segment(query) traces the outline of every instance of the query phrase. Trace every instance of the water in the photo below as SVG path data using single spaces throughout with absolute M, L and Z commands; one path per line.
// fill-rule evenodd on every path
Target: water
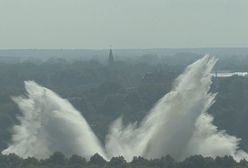
M 25 88 L 27 92 L 27 96 L 17 97 L 13 98 L 14 102 L 16 102 L 22 114 L 18 119 L 20 121 L 20 125 L 16 125 L 13 129 L 12 142 L 8 148 L 1 153 L 5 154 L 14 153 L 24 158 L 31 157 L 35 157 L 41 159 L 49 157 L 54 151 L 60 151 L 66 154 L 66 155 L 77 154 L 88 158 L 94 154 L 98 153 L 106 158 L 105 154 L 98 139 L 97 139 L 87 122 L 77 110 L 66 100 L 60 97 L 52 91 L 37 84 L 37 83 L 30 81 L 25 81 Z
M 212 73 L 212 76 L 220 78 L 232 77 L 233 76 L 247 77 L 248 76 L 248 72 L 215 72 L 217 73 Z
M 76 154 L 88 158 L 95 153 L 102 155 L 105 159 L 109 159 L 114 156 L 124 156 L 126 160 L 130 161 L 135 156 L 142 156 L 146 158 L 158 158 L 169 154 L 177 160 L 181 160 L 189 156 L 197 154 L 214 157 L 218 156 L 231 155 L 237 160 L 248 158 L 246 153 L 238 148 L 240 139 L 229 135 L 222 131 L 218 131 L 217 127 L 212 124 L 213 117 L 206 113 L 209 108 L 215 101 L 215 94 L 209 92 L 211 84 L 212 70 L 216 62 L 216 59 L 206 56 L 187 67 L 184 73 L 179 76 L 175 81 L 173 89 L 158 101 L 141 123 L 134 123 L 124 126 L 121 118 L 117 119 L 110 127 L 109 133 L 106 137 L 106 142 L 104 148 L 100 143 L 86 121 L 80 114 L 68 101 L 61 98 L 52 91 L 37 84 L 31 81 L 25 82 L 27 97 L 20 97 L 14 98 L 22 113 L 22 116 L 18 117 L 21 123 L 13 128 L 14 132 L 12 137 L 12 141 L 8 148 L 2 152 L 3 154 L 14 153 L 25 158 L 31 156 L 38 158 L 46 158 L 56 151 L 61 151 L 67 155 Z
M 133 156 L 143 156 L 147 158 L 157 158 L 169 154 L 177 160 L 181 160 L 191 155 L 200 154 L 207 156 L 218 156 L 231 155 L 238 159 L 245 156 L 240 156 L 241 151 L 237 151 L 239 142 L 240 140 L 223 132 L 218 132 L 216 127 L 212 123 L 212 117 L 206 113 L 209 108 L 214 102 L 215 94 L 210 93 L 209 91 L 211 84 L 211 72 L 216 62 L 215 58 L 210 58 L 206 56 L 186 68 L 185 72 L 178 77 L 175 82 L 174 87 L 170 92 L 160 99 L 150 112 L 141 123 L 140 125 L 135 124 L 131 124 L 126 127 L 123 126 L 120 119 L 115 122 L 111 128 L 110 134 L 107 137 L 107 141 L 106 148 L 109 153 L 114 156 L 123 155 L 126 159 L 131 160 Z

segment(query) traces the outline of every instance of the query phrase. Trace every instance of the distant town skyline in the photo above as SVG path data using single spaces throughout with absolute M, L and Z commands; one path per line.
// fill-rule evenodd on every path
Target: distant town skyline
M 240 47 L 248 47 L 248 24 L 247 20 L 248 12 L 248 0 L 146 0 L 127 0 L 123 1 L 109 0 L 102 1 L 92 0 L 44 0 L 40 1 L 36 0 L 0 0 L 0 49 L 30 49 L 34 48 L 41 49 L 50 49 L 54 48 L 59 49 L 108 49 L 111 44 L 115 48 L 123 49 L 142 48 L 197 48 Z

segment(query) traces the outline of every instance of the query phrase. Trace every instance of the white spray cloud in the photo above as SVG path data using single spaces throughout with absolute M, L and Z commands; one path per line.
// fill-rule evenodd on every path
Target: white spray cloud
M 121 125 L 119 119 L 111 128 L 111 133 L 108 135 L 106 148 L 108 153 L 110 153 L 115 156 L 118 155 L 123 155 L 128 159 L 132 159 L 133 156 L 139 155 L 151 158 L 155 158 L 167 155 L 168 153 L 177 159 L 181 159 L 185 157 L 184 153 L 190 140 L 194 133 L 196 120 L 202 114 L 212 105 L 215 95 L 209 93 L 211 82 L 211 71 L 216 61 L 215 59 L 211 59 L 207 56 L 199 60 L 188 67 L 183 74 L 178 77 L 171 92 L 170 92 L 161 98 L 151 111 L 150 113 L 142 122 L 138 127 L 133 124 L 125 128 Z M 119 151 L 112 147 L 118 145 L 117 149 L 121 149 Z
M 195 154 L 201 154 L 204 156 L 218 156 L 231 155 L 237 160 L 248 158 L 247 154 L 238 147 L 240 139 L 229 135 L 222 131 L 218 131 L 216 126 L 212 124 L 213 118 L 205 112 L 214 103 L 215 95 L 209 92 L 211 84 L 211 72 L 216 62 L 216 59 L 206 56 L 186 68 L 185 72 L 176 79 L 174 87 L 170 92 L 160 99 L 141 123 L 132 123 L 127 126 L 123 126 L 121 118 L 117 119 L 110 127 L 110 131 L 106 138 L 106 144 L 104 149 L 99 142 L 84 118 L 80 114 L 69 102 L 61 98 L 49 89 L 40 86 L 33 82 L 25 82 L 25 86 L 28 93 L 28 97 L 22 97 L 14 98 L 23 114 L 19 119 L 20 125 L 15 126 L 11 145 L 1 153 L 6 154 L 15 153 L 22 157 L 33 156 L 39 158 L 44 158 L 49 157 L 54 151 L 61 151 L 68 155 L 73 154 L 78 154 L 87 158 L 92 154 L 97 153 L 101 154 L 104 158 L 109 159 L 114 156 L 123 156 L 129 161 L 135 156 L 142 156 L 148 158 L 156 158 L 164 156 L 168 154 L 179 160 Z
M 56 94 L 50 90 L 39 85 L 31 81 L 25 81 L 25 88 L 27 92 L 27 97 L 15 97 L 13 99 L 18 105 L 22 113 L 18 118 L 20 125 L 16 125 L 13 129 L 12 144 L 7 149 L 2 152 L 4 154 L 14 153 L 22 157 L 26 158 L 28 157 L 45 158 L 49 157 L 54 151 L 60 151 L 68 155 L 74 154 L 78 154 L 88 158 L 97 152 L 98 153 L 105 157 L 105 155 L 99 142 L 86 121 L 76 109 L 66 100 L 61 98 Z
M 197 120 L 195 124 L 195 128 L 194 133 L 190 140 L 186 150 L 187 152 L 187 156 L 198 154 L 200 154 L 204 156 L 208 156 L 212 157 L 229 155 L 234 157 L 234 159 L 238 161 L 242 159 L 248 159 L 248 154 L 238 148 L 239 143 L 241 139 L 239 139 L 233 136 L 228 135 L 225 131 L 218 131 L 217 127 L 212 124 L 213 120 L 213 117 L 208 114 L 202 114 Z

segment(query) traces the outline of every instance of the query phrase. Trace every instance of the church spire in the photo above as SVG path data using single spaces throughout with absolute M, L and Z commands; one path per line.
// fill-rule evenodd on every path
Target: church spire
M 112 48 L 110 48 L 109 54 L 108 63 L 109 65 L 113 65 L 114 62 L 114 58 Z

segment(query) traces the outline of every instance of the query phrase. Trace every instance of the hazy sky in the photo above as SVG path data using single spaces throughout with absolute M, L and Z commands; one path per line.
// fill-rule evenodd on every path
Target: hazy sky
M 248 47 L 248 0 L 0 0 L 0 49 L 9 48 L 108 48 L 111 43 L 114 48 L 150 48 L 205 47 Z

